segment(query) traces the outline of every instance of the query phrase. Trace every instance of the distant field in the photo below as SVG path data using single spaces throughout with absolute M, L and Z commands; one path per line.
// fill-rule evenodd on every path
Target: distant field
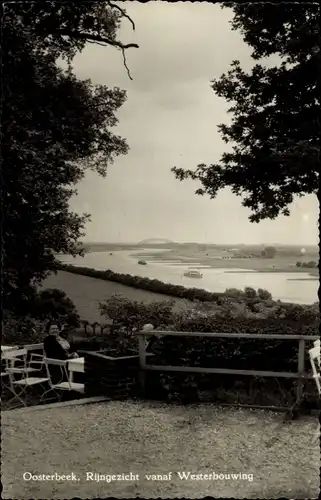
M 125 286 L 121 284 L 92 278 L 60 271 L 56 275 L 52 274 L 42 284 L 42 288 L 58 288 L 64 291 L 71 299 L 74 303 L 82 319 L 92 322 L 99 322 L 103 321 L 98 309 L 98 303 L 109 298 L 114 294 L 121 294 L 129 299 L 147 302 L 170 300 L 175 302 L 174 310 L 180 310 L 194 306 L 192 302 L 181 299 L 177 299 L 168 296 L 134 288 Z
M 277 256 L 273 259 L 252 258 L 250 259 L 235 258 L 231 259 L 222 259 L 222 255 L 230 255 L 227 253 L 217 249 L 211 249 L 206 252 L 188 249 L 176 249 L 174 250 L 168 250 L 155 254 L 147 251 L 143 252 L 138 252 L 134 254 L 137 258 L 148 258 L 148 260 L 167 261 L 171 261 L 177 259 L 191 263 L 195 262 L 195 268 L 202 268 L 202 266 L 209 266 L 215 268 L 237 268 L 247 270 L 254 270 L 260 272 L 287 272 L 310 273 L 316 276 L 318 275 L 318 270 L 296 267 L 295 265 L 297 261 L 318 260 L 317 256 L 314 256 L 314 260 L 311 256 L 302 258 L 295 256 L 291 258 L 286 256 Z

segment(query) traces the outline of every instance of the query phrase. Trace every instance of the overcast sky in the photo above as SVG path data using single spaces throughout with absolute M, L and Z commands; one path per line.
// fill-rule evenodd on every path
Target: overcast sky
M 250 48 L 243 42 L 239 33 L 231 30 L 232 10 L 205 3 L 182 3 L 150 2 L 146 4 L 127 2 L 121 4 L 135 21 L 136 31 L 132 31 L 130 23 L 125 19 L 118 37 L 125 43 L 136 42 L 140 48 L 127 50 L 127 61 L 134 81 L 129 81 L 119 50 L 90 44 L 74 61 L 75 72 L 79 78 L 90 78 L 93 83 L 119 87 L 127 90 L 127 101 L 118 112 L 119 124 L 114 131 L 127 139 L 130 149 L 126 156 L 119 157 L 109 169 L 107 177 L 103 179 L 90 171 L 79 185 L 78 194 L 70 204 L 76 212 L 90 211 L 93 220 L 86 225 L 86 242 L 132 242 L 150 238 L 166 238 L 176 241 L 193 241 L 213 243 L 254 243 L 317 244 L 317 199 L 312 196 L 302 198 L 291 206 L 292 216 L 254 224 L 248 221 L 249 211 L 241 205 L 241 199 L 227 190 L 222 191 L 215 200 L 195 195 L 196 183 L 192 181 L 178 182 L 170 171 L 172 166 L 176 166 L 195 169 L 198 164 L 218 162 L 222 153 L 231 147 L 223 143 L 216 126 L 221 123 L 228 123 L 227 104 L 224 99 L 216 97 L 210 86 L 210 81 L 228 70 L 232 60 L 239 59 L 244 70 L 251 68 Z

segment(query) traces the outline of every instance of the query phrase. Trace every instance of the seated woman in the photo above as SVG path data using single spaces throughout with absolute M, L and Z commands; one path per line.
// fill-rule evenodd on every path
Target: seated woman
M 79 357 L 76 352 L 70 352 L 70 344 L 66 339 L 61 336 L 61 331 L 56 323 L 49 323 L 47 327 L 47 331 L 48 335 L 44 338 L 44 350 L 46 354 L 46 357 L 56 359 L 63 360 L 75 358 Z
M 70 345 L 68 341 L 64 338 L 61 330 L 57 323 L 49 323 L 46 329 L 48 334 L 44 340 L 44 350 L 47 358 L 62 360 L 77 358 L 80 356 L 75 352 L 70 352 Z M 51 365 L 50 364 L 48 368 L 51 376 L 52 383 L 56 384 L 61 383 L 66 381 L 66 373 L 60 366 Z

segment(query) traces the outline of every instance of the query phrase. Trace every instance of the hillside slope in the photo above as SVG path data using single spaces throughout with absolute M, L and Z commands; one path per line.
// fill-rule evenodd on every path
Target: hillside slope
M 137 289 L 113 282 L 106 281 L 60 271 L 56 275 L 52 274 L 44 281 L 41 288 L 57 288 L 63 290 L 71 299 L 77 308 L 82 319 L 92 322 L 98 322 L 102 321 L 98 308 L 98 303 L 109 298 L 114 294 L 120 294 L 129 299 L 134 300 L 148 302 L 171 300 L 175 302 L 174 310 L 181 310 L 187 307 L 192 306 L 192 302 L 182 299 L 176 299 L 172 297 L 143 290 Z

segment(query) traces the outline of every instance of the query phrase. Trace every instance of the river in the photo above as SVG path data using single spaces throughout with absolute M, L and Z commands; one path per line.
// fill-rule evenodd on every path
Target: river
M 69 264 L 103 270 L 109 269 L 114 272 L 128 274 L 160 280 L 169 283 L 188 287 L 201 288 L 211 292 L 223 292 L 228 288 L 244 289 L 244 287 L 262 288 L 268 290 L 275 300 L 305 304 L 310 304 L 318 300 L 319 281 L 306 279 L 310 277 L 308 273 L 283 272 L 277 273 L 262 273 L 251 271 L 245 273 L 242 269 L 220 268 L 202 268 L 203 279 L 186 277 L 182 274 L 190 268 L 199 264 L 186 262 L 182 264 L 177 261 L 158 261 L 145 259 L 147 265 L 138 265 L 138 258 L 132 254 L 137 254 L 137 250 L 120 250 L 111 252 L 94 252 L 86 254 L 83 258 L 64 255 L 60 257 L 61 261 Z M 140 249 L 140 253 L 145 251 L 149 253 L 160 252 L 160 250 Z

